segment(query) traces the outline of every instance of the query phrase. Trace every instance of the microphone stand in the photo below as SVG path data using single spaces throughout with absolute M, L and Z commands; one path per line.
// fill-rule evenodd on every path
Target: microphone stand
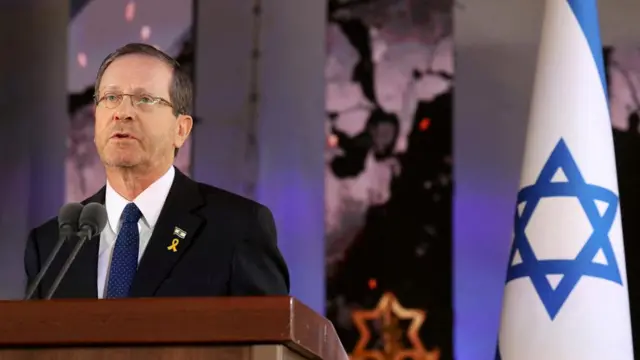
M 23 300 L 28 300 L 32 297 L 42 280 L 44 276 L 48 271 L 48 270 L 64 243 L 68 238 L 70 236 L 67 235 L 60 237 L 60 238 L 51 252 L 42 268 L 34 280 L 29 287 L 25 296 Z
M 70 266 L 75 259 L 80 250 L 86 241 L 90 234 L 84 234 L 80 236 L 77 243 L 56 277 L 45 298 L 46 300 L 50 300 L 53 295 L 57 289 L 61 281 L 64 277 Z

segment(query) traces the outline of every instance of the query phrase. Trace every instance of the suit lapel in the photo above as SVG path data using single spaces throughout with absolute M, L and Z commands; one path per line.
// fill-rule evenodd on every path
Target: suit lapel
M 154 229 L 149 243 L 139 264 L 137 272 L 133 282 L 130 294 L 131 297 L 152 297 L 159 286 L 168 276 L 178 260 L 188 248 L 203 222 L 202 218 L 195 214 L 195 210 L 201 206 L 203 202 L 197 183 L 193 181 L 176 169 L 176 176 Z
M 54 296 L 57 298 L 71 297 L 90 298 L 97 298 L 97 269 L 100 238 L 99 234 L 85 242 L 82 248 L 78 253 L 74 261 L 68 270 L 63 281 L 68 286 L 61 286 Z M 83 205 L 93 202 L 105 204 L 105 189 L 104 187 L 91 197 L 82 202 Z M 76 244 L 77 238 L 76 241 L 67 242 L 60 252 L 57 258 L 66 260 Z

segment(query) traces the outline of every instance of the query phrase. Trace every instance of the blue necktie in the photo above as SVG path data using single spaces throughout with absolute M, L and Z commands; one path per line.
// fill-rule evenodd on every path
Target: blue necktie
M 127 297 L 138 265 L 139 245 L 139 237 L 138 222 L 142 215 L 137 206 L 133 203 L 129 203 L 124 209 L 122 216 L 122 225 L 116 240 L 112 256 L 107 287 L 107 293 L 106 298 L 118 298 Z

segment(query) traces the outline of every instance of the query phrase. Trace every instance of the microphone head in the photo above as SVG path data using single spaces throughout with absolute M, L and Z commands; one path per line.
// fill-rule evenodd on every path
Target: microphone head
M 106 225 L 108 220 L 107 213 L 105 208 L 102 204 L 93 202 L 88 204 L 83 208 L 79 218 L 79 227 L 81 231 L 85 231 L 89 238 L 90 238 L 102 232 Z
M 59 229 L 64 229 L 74 233 L 78 231 L 78 224 L 79 218 L 84 206 L 79 203 L 67 203 L 61 207 L 58 215 L 58 219 Z

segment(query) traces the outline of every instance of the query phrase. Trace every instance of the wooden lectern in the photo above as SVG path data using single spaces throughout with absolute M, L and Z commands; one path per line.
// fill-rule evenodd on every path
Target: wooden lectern
M 0 301 L 0 360 L 28 359 L 32 360 L 121 359 L 157 359 L 276 360 L 319 359 L 344 360 L 348 358 L 332 324 L 326 319 L 292 297 L 256 297 L 250 298 L 223 297 L 219 298 L 155 298 L 104 300 L 91 299 L 69 300 Z

